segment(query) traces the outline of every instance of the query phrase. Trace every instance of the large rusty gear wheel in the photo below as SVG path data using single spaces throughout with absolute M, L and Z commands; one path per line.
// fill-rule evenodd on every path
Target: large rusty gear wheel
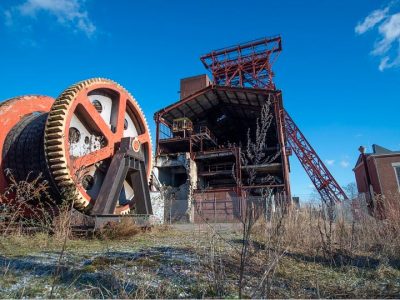
M 80 82 L 66 89 L 55 101 L 49 113 L 45 127 L 44 141 L 46 158 L 53 182 L 61 194 L 67 191 L 73 195 L 70 201 L 74 201 L 74 207 L 81 212 L 89 213 L 99 192 L 112 157 L 118 149 L 119 143 L 123 137 L 136 137 L 136 145 L 139 145 L 145 156 L 148 179 L 151 174 L 152 152 L 150 132 L 144 114 L 135 99 L 120 85 L 110 80 L 101 78 L 95 78 Z M 115 214 L 127 214 L 134 205 L 133 196 L 133 189 L 125 182 Z

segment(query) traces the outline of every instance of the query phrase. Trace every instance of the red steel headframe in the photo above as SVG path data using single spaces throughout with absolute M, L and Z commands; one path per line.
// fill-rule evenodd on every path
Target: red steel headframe
M 285 110 L 282 110 L 286 135 L 288 143 L 300 161 L 303 167 L 308 175 L 325 203 L 332 204 L 347 199 L 347 197 L 343 190 L 326 167 L 313 148 L 302 133 L 289 115 Z
M 277 37 L 265 38 L 239 45 L 213 51 L 211 53 L 204 55 L 200 58 L 204 65 L 212 74 L 215 85 L 225 86 L 248 87 L 276 89 L 272 80 L 274 75 L 272 71 L 272 65 L 282 49 L 281 36 L 275 36 Z
M 281 36 L 261 39 L 235 46 L 213 51 L 205 55 L 200 58 L 204 65 L 212 74 L 214 84 L 225 86 L 262 88 L 276 90 L 275 86 L 272 80 L 274 75 L 272 69 L 272 65 L 281 51 L 282 47 Z M 295 153 L 320 195 L 323 201 L 327 203 L 333 203 L 348 199 L 346 195 L 300 130 L 285 110 L 279 107 L 278 120 L 278 124 L 282 124 L 286 140 L 281 143 L 289 145 Z

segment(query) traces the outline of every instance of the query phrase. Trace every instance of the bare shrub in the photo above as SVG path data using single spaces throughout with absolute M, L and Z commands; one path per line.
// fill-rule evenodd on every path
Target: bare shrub
M 113 240 L 120 239 L 125 239 L 133 236 L 139 234 L 142 230 L 134 221 L 132 218 L 122 218 L 120 222 L 111 222 L 105 225 L 103 228 L 99 230 L 98 235 L 101 239 L 102 238 Z
M 52 228 L 52 219 L 55 213 L 55 204 L 48 192 L 48 182 L 43 179 L 41 174 L 37 178 L 31 179 L 29 173 L 25 181 L 17 181 L 10 170 L 6 170 L 6 175 L 10 183 L 6 190 L 3 194 L 0 194 L 0 215 L 3 235 L 7 235 L 18 227 L 23 231 L 23 228 L 28 226 L 32 229 L 39 231 L 51 232 Z
M 262 178 L 257 178 L 257 172 L 255 166 L 274 162 L 280 154 L 279 152 L 268 155 L 267 152 L 268 144 L 267 135 L 274 117 L 271 110 L 272 100 L 270 96 L 262 108 L 260 117 L 256 120 L 256 129 L 254 133 L 248 130 L 246 147 L 241 153 L 241 165 L 245 167 L 247 178 L 246 185 L 251 187 L 260 184 L 266 187 L 247 190 L 244 199 L 245 202 L 243 214 L 241 218 L 242 225 L 242 240 L 240 252 L 240 261 L 238 287 L 238 294 L 239 298 L 243 298 L 243 290 L 245 286 L 245 276 L 246 270 L 251 264 L 250 260 L 254 254 L 250 246 L 253 227 L 256 223 L 261 215 L 258 208 L 261 200 L 261 204 L 265 204 L 265 215 L 266 219 L 270 219 L 270 214 L 269 205 L 272 200 L 273 194 L 273 190 L 267 187 L 268 184 L 273 184 L 279 181 L 275 176 L 269 175 Z M 264 253 L 264 274 L 257 289 L 252 292 L 252 297 L 262 288 L 261 296 L 264 296 L 266 292 L 271 272 L 267 270 L 271 268 L 270 260 L 272 257 L 271 253 Z M 265 225 L 265 242 L 275 238 L 276 231 L 280 231 L 282 223 L 281 220 L 275 231 L 268 231 Z M 254 192 L 260 196 L 259 201 L 253 202 L 249 196 Z M 244 183 L 237 179 L 238 186 L 242 186 Z M 275 203 L 281 207 L 277 210 L 281 210 L 283 203 Z M 284 209 L 281 216 L 283 219 Z M 271 226 L 272 222 L 268 224 Z

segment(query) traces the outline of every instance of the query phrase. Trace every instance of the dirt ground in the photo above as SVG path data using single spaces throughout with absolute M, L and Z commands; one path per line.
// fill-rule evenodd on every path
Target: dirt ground
M 207 225 L 191 225 L 183 224 L 141 233 L 125 239 L 109 240 L 105 238 L 73 239 L 67 242 L 64 253 L 60 255 L 63 243 L 45 235 L 1 237 L 0 249 L 0 298 L 108 298 L 202 298 L 206 297 L 227 298 L 237 298 L 238 266 L 238 257 L 235 248 L 241 241 L 241 229 L 239 224 L 214 224 L 215 231 Z M 383 261 L 366 257 L 360 257 L 339 265 L 333 265 L 320 257 L 313 257 L 288 251 L 281 260 L 271 281 L 270 298 L 363 298 L 367 297 L 400 298 L 400 271 L 399 262 Z M 257 272 L 258 266 L 250 264 L 244 297 L 250 297 L 252 288 L 258 285 L 261 274 Z M 214 267 L 217 256 L 218 270 Z

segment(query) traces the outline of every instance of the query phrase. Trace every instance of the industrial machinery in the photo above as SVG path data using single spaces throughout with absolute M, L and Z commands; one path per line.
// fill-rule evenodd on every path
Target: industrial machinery
M 175 136 L 181 136 L 184 138 L 192 133 L 193 129 L 193 124 L 189 118 L 183 117 L 185 118 L 181 118 L 175 119 L 173 121 L 172 131 Z
M 82 81 L 69 87 L 56 100 L 46 96 L 24 96 L 11 99 L 0 104 L 0 194 L 6 190 L 9 181 L 4 171 L 8 168 L 17 181 L 31 180 L 40 176 L 49 183 L 49 192 L 58 206 L 62 200 L 72 201 L 75 209 L 89 215 L 114 215 L 131 213 L 150 215 L 152 211 L 148 187 L 148 180 L 151 171 L 152 153 L 150 132 L 144 115 L 139 105 L 129 92 L 118 84 L 108 79 L 96 78 Z M 65 196 L 66 191 L 74 197 Z

